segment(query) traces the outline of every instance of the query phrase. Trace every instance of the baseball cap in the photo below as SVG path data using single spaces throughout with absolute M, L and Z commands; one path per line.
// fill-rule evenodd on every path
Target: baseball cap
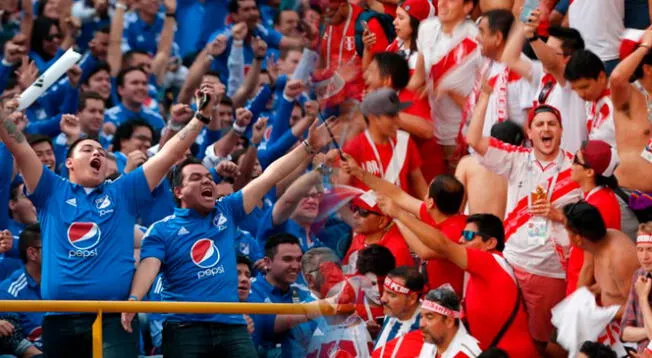
M 351 201 L 351 205 L 369 211 L 376 213 L 382 216 L 384 216 L 380 208 L 375 202 L 373 206 L 372 206 L 366 201 L 359 197 L 356 198 L 355 198 Z
M 363 100 L 360 109 L 364 116 L 371 115 L 395 115 L 407 108 L 411 105 L 411 102 L 400 102 L 398 96 L 397 92 L 389 88 L 381 88 L 366 95 Z
M 422 21 L 427 18 L 435 15 L 435 10 L 430 1 L 426 0 L 407 0 L 402 3 L 400 7 L 404 9 L 410 16 L 415 18 L 420 21 Z
M 531 108 L 528 113 L 528 127 L 530 127 L 534 118 L 537 114 L 544 113 L 552 113 L 556 117 L 559 122 L 560 126 L 563 127 L 561 115 L 560 111 L 556 108 L 552 106 L 546 104 L 542 104 L 538 106 Z
M 581 150 L 585 164 L 589 167 L 593 169 L 596 173 L 605 177 L 609 177 L 613 175 L 619 161 L 618 157 L 613 147 L 612 147 L 607 143 L 601 140 L 588 140 L 583 146 Z

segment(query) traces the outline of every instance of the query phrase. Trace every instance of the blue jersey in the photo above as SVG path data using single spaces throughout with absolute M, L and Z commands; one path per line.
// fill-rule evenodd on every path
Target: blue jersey
M 257 240 L 247 231 L 242 230 L 238 229 L 235 239 L 236 252 L 241 255 L 245 256 L 253 262 L 255 262 L 264 257 L 264 251 Z
M 175 199 L 169 182 L 166 178 L 158 185 L 152 193 L 153 197 L 153 202 L 151 206 L 141 207 L 139 211 L 140 222 L 142 226 L 149 227 L 154 223 L 172 214 L 175 208 Z
M 116 127 L 130 120 L 136 119 L 140 119 L 148 123 L 154 130 L 155 134 L 159 133 L 166 123 L 158 112 L 153 111 L 143 105 L 140 112 L 134 112 L 128 109 L 121 104 L 119 104 L 105 111 L 105 122 L 116 124 Z
M 13 178 L 12 179 L 14 165 L 13 156 L 4 143 L 0 143 L 0 230 L 8 229 L 9 225 L 9 209 L 10 191 Z
M 305 356 L 305 350 L 309 343 L 316 324 L 314 321 L 305 323 L 297 326 L 289 331 L 281 333 L 274 333 L 274 326 L 276 315 L 271 314 L 269 315 L 252 315 L 255 329 L 253 339 L 256 346 L 259 351 L 269 352 L 270 350 L 274 350 L 277 344 L 281 343 L 281 357 L 296 357 Z M 252 280 L 251 292 L 247 300 L 248 302 L 257 303 L 303 303 L 310 302 L 315 300 L 311 293 L 305 286 L 295 283 L 291 284 L 289 290 L 285 292 L 274 286 L 262 275 Z M 266 356 L 277 356 L 279 355 L 268 355 Z
M 191 209 L 176 208 L 174 214 L 152 225 L 142 241 L 141 259 L 152 257 L 162 261 L 161 271 L 163 275 L 163 287 L 162 300 L 170 301 L 239 302 L 237 290 L 238 283 L 234 236 L 237 232 L 237 222 L 245 216 L 242 193 L 236 192 L 217 201 L 214 209 L 209 215 L 203 216 Z M 180 322 L 203 321 L 230 324 L 246 324 L 241 314 L 220 315 L 182 314 L 169 314 L 166 320 Z
M 151 192 L 143 171 L 141 167 L 113 181 L 107 181 L 95 188 L 88 189 L 63 179 L 44 167 L 42 175 L 36 188 L 29 198 L 37 208 L 41 225 L 43 249 L 42 276 L 42 297 L 47 300 L 125 300 L 128 296 L 134 270 L 134 228 L 139 206 L 149 205 L 151 201 Z
M 0 300 L 41 300 L 40 288 L 38 284 L 27 272 L 24 268 L 17 270 L 8 278 L 0 283 Z M 42 312 L 21 312 L 16 314 L 19 320 L 23 332 L 29 341 L 34 342 L 40 349 L 41 345 L 41 329 L 44 313 Z
M 121 49 L 123 54 L 131 50 L 137 50 L 144 51 L 152 55 L 156 53 L 161 33 L 163 29 L 164 14 L 160 12 L 155 16 L 153 24 L 148 24 L 144 22 L 136 11 L 128 12 L 124 15 L 124 28 Z
M 274 225 L 273 220 L 273 209 L 276 204 L 274 206 L 270 207 L 261 221 L 258 231 L 257 238 L 263 245 L 272 236 L 279 233 L 288 233 L 298 238 L 300 242 L 302 250 L 304 253 L 308 250 L 314 247 L 320 247 L 324 246 L 315 234 L 311 232 L 307 233 L 304 227 L 300 226 L 296 221 L 290 219 L 278 225 Z

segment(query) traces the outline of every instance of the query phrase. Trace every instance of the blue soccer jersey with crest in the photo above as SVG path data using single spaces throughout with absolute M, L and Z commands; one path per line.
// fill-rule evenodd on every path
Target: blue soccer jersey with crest
M 152 198 L 150 189 L 143 171 L 141 167 L 113 181 L 107 181 L 95 188 L 89 189 L 65 180 L 44 167 L 42 175 L 33 193 L 28 196 L 38 210 L 38 215 L 41 226 L 43 250 L 41 292 L 44 300 L 123 300 L 127 299 L 135 268 L 134 263 L 134 228 L 139 205 L 148 205 Z
M 239 302 L 237 288 L 238 284 L 235 245 L 234 239 L 238 231 L 237 224 L 245 215 L 241 191 L 217 200 L 214 210 L 207 215 L 203 216 L 195 210 L 176 208 L 174 214 L 152 224 L 142 241 L 141 260 L 152 257 L 160 260 L 162 264 L 163 284 L 162 301 Z M 241 314 L 222 315 L 198 314 L 170 314 L 165 318 L 169 321 L 185 322 L 204 321 L 231 324 L 246 324 Z

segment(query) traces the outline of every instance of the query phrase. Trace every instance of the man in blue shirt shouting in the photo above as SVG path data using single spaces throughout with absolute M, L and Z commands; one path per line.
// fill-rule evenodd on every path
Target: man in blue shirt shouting
M 239 222 L 250 213 L 265 194 L 295 169 L 297 164 L 318 152 L 330 139 L 324 125 L 316 129 L 316 121 L 309 130 L 308 138 L 290 152 L 273 163 L 259 176 L 237 192 L 219 199 L 216 185 L 208 169 L 197 160 L 189 159 L 176 166 L 171 182 L 178 207 L 173 214 L 152 225 L 143 239 L 140 264 L 134 277 L 129 300 L 140 300 L 145 296 L 159 271 L 163 272 L 164 288 L 162 299 L 169 301 L 239 302 L 236 256 L 234 242 Z M 243 314 L 171 314 L 166 317 L 163 333 L 163 353 L 165 357 L 206 356 L 235 357 L 240 358 L 257 356 L 253 343 L 248 333 Z M 125 330 L 132 331 L 131 322 L 135 314 L 123 313 L 122 319 Z M 258 121 L 254 130 L 259 134 L 265 129 Z
M 137 169 L 113 181 L 105 181 L 108 164 L 105 151 L 99 142 L 88 138 L 80 139 L 70 146 L 65 164 L 69 174 L 69 180 L 65 180 L 43 166 L 33 150 L 11 120 L 6 120 L 10 113 L 0 113 L 0 137 L 13 155 L 22 174 L 29 197 L 37 209 L 42 230 L 42 268 L 41 292 L 43 300 L 126 300 L 134 271 L 134 228 L 139 205 L 147 205 L 153 191 L 173 165 L 184 157 L 185 153 L 205 124 L 210 122 L 210 111 L 220 99 L 206 94 L 203 107 L 187 125 L 178 133 L 153 157 Z M 49 357 L 91 356 L 91 326 L 95 318 L 95 314 L 64 314 L 48 313 L 44 319 L 42 332 L 44 353 Z M 138 355 L 138 335 L 129 333 L 121 329 L 119 314 L 106 314 L 103 323 L 104 357 L 134 357 Z M 5 108 L 17 108 L 18 102 L 12 99 Z

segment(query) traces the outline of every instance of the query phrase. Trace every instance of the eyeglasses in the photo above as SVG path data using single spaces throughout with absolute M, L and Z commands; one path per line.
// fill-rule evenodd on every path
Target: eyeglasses
M 311 193 L 307 194 L 304 198 L 309 199 L 307 198 L 318 200 L 320 200 L 322 196 L 322 193 L 318 192 L 314 192 L 316 193 Z
M 573 164 L 576 164 L 581 166 L 585 168 L 586 169 L 591 169 L 591 168 L 588 164 L 580 162 L 577 155 L 576 154 L 573 158 Z
M 472 241 L 476 236 L 480 236 L 484 238 L 488 238 L 490 237 L 489 235 L 478 232 L 468 230 L 464 230 L 461 234 L 465 241 Z
M 374 211 L 369 210 L 361 208 L 357 206 L 353 205 L 351 205 L 350 208 L 353 213 L 356 213 L 361 217 L 365 218 L 372 214 L 380 216 L 381 214 Z

